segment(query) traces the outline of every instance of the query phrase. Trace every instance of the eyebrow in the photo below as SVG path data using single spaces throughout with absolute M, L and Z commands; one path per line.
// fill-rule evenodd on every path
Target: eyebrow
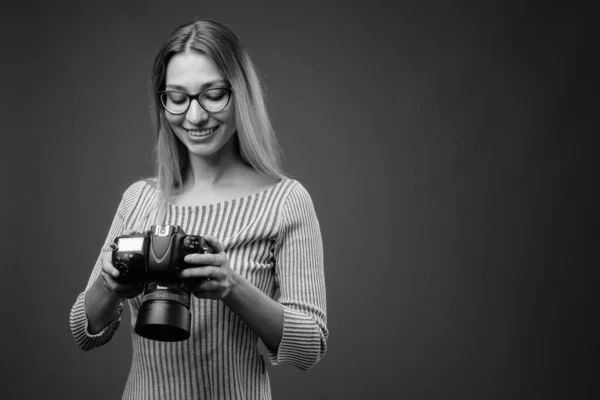
M 211 81 L 203 84 L 200 88 L 201 91 L 207 89 L 214 87 L 229 87 L 229 84 L 224 80 L 214 80 L 216 81 Z M 171 89 L 180 90 L 184 92 L 187 92 L 187 90 L 184 86 L 172 84 L 168 84 L 167 86 L 166 84 L 166 89 Z

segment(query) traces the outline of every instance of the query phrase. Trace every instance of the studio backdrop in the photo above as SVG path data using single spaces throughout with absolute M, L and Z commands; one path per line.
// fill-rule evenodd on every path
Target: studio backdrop
M 69 310 L 86 283 L 124 190 L 136 180 L 155 175 L 148 77 L 158 46 L 176 27 L 195 18 L 216 20 L 232 28 L 249 50 L 265 86 L 269 113 L 285 156 L 284 171 L 304 185 L 311 194 L 323 233 L 329 337 L 327 356 L 307 373 L 289 366 L 269 367 L 274 399 L 503 399 L 590 398 L 594 369 L 586 368 L 586 313 L 591 310 L 592 282 L 583 278 L 581 266 L 597 264 L 597 199 L 590 194 L 598 179 L 589 178 L 598 141 L 592 134 L 594 82 L 599 67 L 591 62 L 597 49 L 590 11 L 582 7 L 540 7 L 521 2 L 372 1 L 368 2 L 124 2 L 71 2 L 22 4 L 3 13 L 3 122 L 3 251 L 1 399 L 120 399 L 131 362 L 130 316 L 127 307 L 120 328 L 109 344 L 89 352 L 80 351 L 69 331 Z

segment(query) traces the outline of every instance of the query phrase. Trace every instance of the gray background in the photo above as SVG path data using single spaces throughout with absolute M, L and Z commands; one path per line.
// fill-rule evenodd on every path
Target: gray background
M 137 178 L 153 175 L 153 135 L 148 109 L 148 79 L 151 63 L 160 43 L 178 25 L 195 17 L 214 19 L 230 26 L 247 46 L 268 90 L 268 107 L 285 155 L 285 170 L 310 190 L 324 236 L 330 336 L 328 355 L 309 373 L 286 366 L 269 369 L 275 399 L 504 399 L 591 398 L 598 367 L 591 354 L 592 272 L 598 265 L 598 198 L 592 194 L 598 178 L 592 172 L 599 143 L 595 126 L 598 66 L 591 9 L 583 5 L 545 6 L 523 2 L 328 2 L 321 6 L 292 2 L 181 2 L 149 1 L 84 5 L 80 3 L 23 2 L 2 10 L 2 179 L 3 254 L 1 398 L 118 399 L 127 376 L 131 356 L 128 310 L 120 330 L 108 345 L 87 353 L 80 351 L 69 333 L 68 315 L 72 303 L 84 287 L 123 190 Z

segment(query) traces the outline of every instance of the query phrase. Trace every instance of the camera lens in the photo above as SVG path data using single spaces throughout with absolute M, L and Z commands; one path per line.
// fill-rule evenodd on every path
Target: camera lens
M 163 341 L 180 341 L 188 339 L 190 335 L 191 316 L 190 309 L 191 296 L 188 292 L 184 290 L 180 284 L 172 284 L 165 287 L 159 285 L 155 282 L 148 282 L 142 304 L 139 309 L 135 327 L 135 332 L 141 336 L 149 339 Z

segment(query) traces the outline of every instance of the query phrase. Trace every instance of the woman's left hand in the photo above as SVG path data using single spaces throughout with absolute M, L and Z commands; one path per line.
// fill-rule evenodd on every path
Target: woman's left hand
M 213 249 L 213 253 L 193 254 L 188 255 L 183 259 L 189 266 L 181 272 L 181 278 L 187 281 L 188 287 L 191 293 L 198 298 L 204 298 L 216 300 L 222 300 L 228 295 L 232 288 L 234 283 L 234 272 L 230 267 L 226 253 L 224 251 L 224 247 L 214 236 L 203 236 L 209 246 Z

